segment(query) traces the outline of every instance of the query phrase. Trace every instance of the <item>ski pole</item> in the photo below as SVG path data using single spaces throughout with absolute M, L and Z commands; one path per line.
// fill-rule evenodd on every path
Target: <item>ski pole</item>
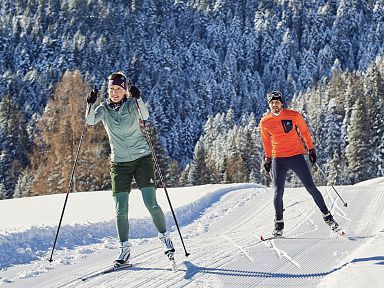
M 307 153 L 309 152 L 309 150 L 301 134 L 296 127 L 296 131 Z M 334 191 L 343 203 L 343 206 L 347 207 L 347 203 L 345 202 L 337 191 L 334 187 L 333 185 L 330 185 Z M 313 165 L 317 165 L 316 166 L 322 174 L 325 179 L 328 182 L 327 176 L 326 175 L 322 169 L 320 167 L 316 161 Z
M 86 120 L 81 134 L 80 140 L 78 145 L 74 163 L 73 165 L 71 174 L 66 194 L 66 196 L 64 204 L 59 222 L 55 238 L 50 257 L 47 261 L 52 262 L 53 260 L 52 258 L 58 237 L 59 232 L 63 218 L 64 213 L 66 206 L 69 194 L 72 188 L 73 178 L 74 176 L 80 150 L 80 149 L 87 127 Z M 87 110 L 87 114 L 86 118 L 88 118 L 90 112 L 91 106 L 90 104 Z
M 145 138 L 146 136 L 147 142 L 151 150 L 152 154 L 155 164 L 156 170 L 159 176 L 162 187 L 164 190 L 175 222 L 183 247 L 185 254 L 186 258 L 187 257 L 191 254 L 187 252 L 183 239 L 178 223 L 176 217 L 169 195 L 167 191 L 166 185 L 159 165 L 157 159 L 155 152 L 150 136 L 148 129 L 148 128 L 145 124 L 143 115 L 139 105 L 137 99 L 135 99 L 136 104 L 140 117 L 144 124 Z
M 343 203 L 343 206 L 347 207 L 347 203 L 345 202 L 337 191 L 334 187 L 333 185 L 330 185 L 334 191 Z M 327 177 L 325 173 L 320 167 L 318 163 L 316 162 L 315 164 L 317 168 L 321 173 L 326 180 L 328 181 Z

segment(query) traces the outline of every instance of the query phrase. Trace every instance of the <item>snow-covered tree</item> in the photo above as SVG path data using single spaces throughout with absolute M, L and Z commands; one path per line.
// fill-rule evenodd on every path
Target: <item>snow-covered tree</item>
M 369 179 L 370 175 L 371 158 L 370 155 L 370 148 L 367 144 L 369 137 L 369 122 L 366 116 L 367 112 L 365 108 L 361 98 L 359 96 L 356 102 L 353 106 L 351 117 L 351 122 L 348 128 L 348 141 L 349 143 L 346 148 L 346 157 L 348 165 L 347 169 L 348 175 L 352 182 L 355 183 L 364 180 Z

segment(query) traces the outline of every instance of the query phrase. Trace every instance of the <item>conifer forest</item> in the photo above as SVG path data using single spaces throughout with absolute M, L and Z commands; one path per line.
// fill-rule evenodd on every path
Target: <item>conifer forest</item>
M 314 168 L 313 174 L 317 184 L 345 185 L 384 175 L 384 0 L 126 0 L 2 0 L 0 7 L 0 199 L 66 192 L 76 151 L 84 124 L 87 94 L 96 86 L 99 90 L 98 102 L 104 101 L 107 94 L 107 78 L 110 73 L 122 70 L 141 93 L 151 115 L 147 122 L 160 166 L 169 187 L 215 183 L 252 182 L 269 185 L 270 179 L 263 169 L 264 158 L 259 129 L 259 120 L 268 111 L 266 93 L 277 89 L 283 93 L 284 107 L 296 110 L 303 114 L 312 133 L 319 164 L 327 174 L 327 179 Z M 107 190 L 111 188 L 109 172 L 110 150 L 107 136 L 102 125 L 98 124 L 87 129 L 82 145 L 73 185 L 73 191 Z M 288 174 L 289 185 L 294 186 L 300 182 L 297 178 Z

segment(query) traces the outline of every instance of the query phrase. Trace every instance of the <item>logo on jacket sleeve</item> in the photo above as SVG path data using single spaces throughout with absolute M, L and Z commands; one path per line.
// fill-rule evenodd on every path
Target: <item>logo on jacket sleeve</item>
M 293 128 L 293 124 L 292 120 L 281 120 L 282 125 L 285 132 L 285 133 L 289 133 Z

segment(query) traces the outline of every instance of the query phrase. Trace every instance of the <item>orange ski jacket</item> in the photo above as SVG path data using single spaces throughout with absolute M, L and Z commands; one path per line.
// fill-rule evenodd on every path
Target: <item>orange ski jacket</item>
M 293 156 L 306 153 L 306 149 L 299 135 L 301 135 L 308 150 L 313 148 L 313 143 L 308 126 L 300 113 L 293 110 L 283 109 L 279 115 L 277 116 L 271 113 L 263 117 L 260 121 L 260 127 L 264 151 L 267 158 L 273 157 L 276 158 Z

